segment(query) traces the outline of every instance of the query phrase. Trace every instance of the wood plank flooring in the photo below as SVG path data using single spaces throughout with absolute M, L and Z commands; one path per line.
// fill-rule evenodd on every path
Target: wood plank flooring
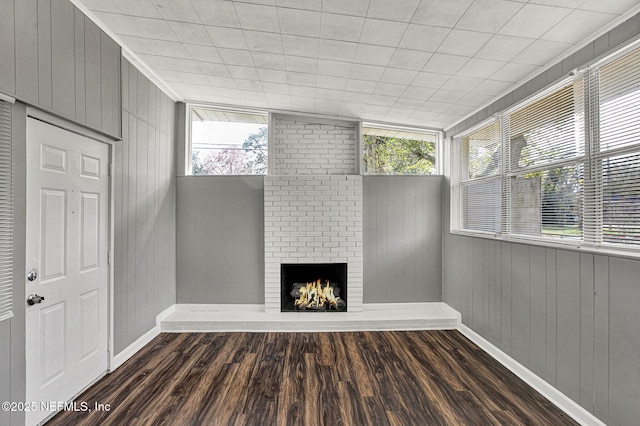
M 91 408 L 97 403 L 110 405 L 110 411 L 62 412 L 48 422 L 47 426 L 66 425 L 385 425 L 569 425 L 575 422 L 457 331 L 412 331 L 404 332 L 279 333 L 199 333 L 161 334 L 116 371 L 106 376 L 76 399 L 77 404 L 84 402 Z

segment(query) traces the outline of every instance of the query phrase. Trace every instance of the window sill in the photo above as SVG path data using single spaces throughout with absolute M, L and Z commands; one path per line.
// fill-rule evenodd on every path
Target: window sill
M 598 255 L 611 256 L 636 260 L 640 260 L 640 247 L 621 247 L 613 245 L 603 244 L 592 244 L 583 242 L 569 241 L 560 241 L 545 239 L 528 238 L 523 236 L 508 236 L 485 232 L 478 232 L 462 230 L 450 230 L 450 234 L 454 235 L 485 239 L 509 243 L 524 244 L 541 247 L 574 251 L 578 252 Z

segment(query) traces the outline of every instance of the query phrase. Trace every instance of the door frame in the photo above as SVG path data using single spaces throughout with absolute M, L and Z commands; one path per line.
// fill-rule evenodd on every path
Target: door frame
M 106 374 L 112 371 L 114 351 L 114 262 L 115 206 L 114 182 L 115 174 L 113 170 L 114 155 L 115 143 L 121 140 L 100 132 L 96 131 L 30 106 L 26 107 L 26 120 L 33 118 L 62 129 L 88 138 L 107 145 L 109 152 L 108 189 L 108 202 L 107 233 L 108 237 L 107 246 L 108 253 L 107 284 L 107 365 L 104 373 Z M 78 395 L 96 382 L 87 383 Z M 104 374 L 95 380 L 97 381 L 104 376 Z M 30 143 L 27 139 L 26 143 Z M 26 303 L 23 299 L 22 303 Z M 30 368 L 27 364 L 26 368 Z

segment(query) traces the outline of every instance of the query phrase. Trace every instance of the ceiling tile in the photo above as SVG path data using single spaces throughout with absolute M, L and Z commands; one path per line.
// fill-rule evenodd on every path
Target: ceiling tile
M 317 74 L 318 63 L 318 59 L 314 58 L 303 57 L 293 56 L 285 56 L 285 63 L 287 71 L 300 72 L 300 73 Z
M 302 9 L 307 10 L 318 11 L 322 10 L 323 0 L 276 0 L 276 5 L 280 8 L 291 8 Z
M 505 62 L 488 60 L 476 58 L 472 58 L 456 73 L 461 76 L 484 79 L 489 77 L 504 66 Z
M 218 51 L 225 64 L 233 65 L 250 66 L 254 66 L 251 53 L 247 50 L 239 50 L 235 49 L 219 48 Z
M 213 63 L 205 62 L 199 62 L 198 67 L 201 73 L 211 75 L 209 76 L 224 77 L 231 77 L 231 76 L 226 65 L 222 64 Z
M 166 21 L 162 20 L 122 15 L 100 12 L 96 12 L 96 16 L 115 33 L 119 35 L 124 35 L 141 37 L 161 40 L 174 41 L 178 40 Z
M 282 34 L 282 44 L 285 54 L 288 55 L 312 57 L 317 58 L 319 54 L 320 43 L 320 39 L 316 38 L 288 35 Z
M 464 92 L 469 92 L 483 81 L 483 79 L 470 77 L 458 76 L 457 75 L 450 78 L 447 82 L 442 85 L 442 89 Z
M 168 25 L 175 34 L 179 42 L 204 45 L 213 45 L 212 41 L 205 27 L 202 25 L 180 22 L 176 22 L 168 21 Z
M 463 30 L 453 29 L 447 36 L 438 48 L 437 51 L 439 53 L 466 56 L 472 56 L 491 38 L 491 34 Z
M 477 93 L 483 95 L 496 96 L 500 94 L 508 89 L 512 86 L 512 83 L 500 81 L 490 80 L 486 80 L 474 88 L 473 93 Z
M 577 44 L 581 42 L 617 17 L 616 15 L 580 10 L 575 10 L 566 17 L 550 30 L 541 37 L 546 40 Z
M 232 65 L 226 65 L 230 75 L 235 79 L 259 80 L 259 77 L 255 67 L 248 67 Z
M 225 27 L 240 28 L 240 22 L 238 19 L 233 2 L 218 0 L 191 0 L 192 3 L 202 23 L 208 25 Z
M 339 90 L 344 90 L 346 86 L 347 82 L 347 78 L 343 77 L 339 77 L 322 75 L 318 75 L 317 79 L 317 83 L 319 88 L 323 88 Z
M 315 87 L 317 83 L 317 75 L 298 72 L 287 71 L 288 83 L 293 85 L 300 86 L 306 86 Z
M 396 21 L 409 22 L 413 16 L 421 0 L 396 0 L 392 1 L 384 0 L 371 0 L 367 14 L 368 17 Z
M 207 26 L 206 28 L 213 42 L 216 47 L 243 49 L 247 49 L 247 45 L 245 41 L 244 34 L 242 29 L 217 27 L 213 26 Z
M 347 62 L 337 61 L 325 59 L 320 59 L 318 65 L 318 74 L 320 75 L 337 76 L 344 77 L 349 75 L 352 66 L 351 62 Z
M 374 93 L 382 95 L 399 97 L 406 89 L 407 85 L 401 84 L 396 84 L 383 82 L 379 82 L 374 90 Z
M 260 52 L 252 52 L 251 54 L 254 63 L 256 67 L 261 68 L 276 70 L 284 70 L 286 69 L 283 55 L 270 53 Z
M 413 23 L 428 25 L 433 25 L 452 28 L 457 22 L 471 4 L 473 0 L 449 0 L 445 1 L 439 0 L 423 0 L 416 11 L 411 21 Z
M 321 37 L 323 38 L 344 41 L 358 42 L 364 23 L 364 18 L 344 15 L 326 13 L 322 13 L 321 30 Z
M 234 75 L 234 80 L 237 87 L 243 91 L 244 97 L 248 99 L 252 94 L 258 95 L 261 99 L 262 97 L 263 88 L 260 81 L 254 80 L 249 80 L 237 78 L 236 79 Z
M 169 70 L 196 73 L 200 73 L 201 71 L 196 60 L 185 59 L 177 58 L 144 54 L 139 54 L 139 56 L 144 62 L 155 70 Z
M 431 101 L 441 102 L 448 103 L 454 103 L 458 101 L 464 94 L 464 92 L 460 92 L 442 89 L 435 92 L 429 99 Z
M 368 93 L 364 93 L 348 92 L 348 100 L 353 103 L 367 103 L 372 94 Z
M 411 83 L 413 79 L 418 75 L 418 71 L 412 70 L 408 70 L 391 68 L 387 68 L 384 73 L 380 81 L 383 82 L 402 84 L 407 85 Z
M 451 78 L 451 75 L 448 75 L 430 72 L 420 72 L 416 77 L 412 83 L 412 85 L 417 86 L 429 88 L 439 89 L 443 84 Z
M 388 65 L 389 67 L 413 70 L 421 70 L 433 54 L 429 52 L 424 52 L 398 48 L 395 51 Z
M 377 105 L 373 104 L 369 104 L 364 107 L 364 112 L 368 114 L 377 114 L 386 115 L 391 107 L 392 106 Z
M 357 47 L 357 43 L 346 42 L 333 40 L 321 39 L 320 42 L 320 46 L 319 57 L 325 59 L 331 59 L 341 61 L 350 62 L 354 59 Z
M 282 38 L 280 34 L 257 31 L 251 31 L 245 30 L 244 34 L 249 50 L 254 51 L 272 53 L 283 53 L 283 47 Z
M 263 85 L 265 85 L 265 82 L 287 84 L 287 78 L 285 71 L 270 69 L 260 68 L 256 68 L 258 74 L 261 81 L 263 81 Z M 255 63 L 255 57 L 254 60 Z
M 235 9 L 242 28 L 246 30 L 251 30 L 272 32 L 279 33 L 280 31 L 277 10 L 275 7 L 237 2 L 234 2 Z
M 447 35 L 450 29 L 438 27 L 410 24 L 407 29 L 399 45 L 401 48 L 417 50 L 430 52 L 434 52 Z
M 150 0 L 138 0 L 134 2 L 127 0 L 112 0 L 111 3 L 119 9 L 119 13 L 134 16 L 146 17 L 151 18 L 161 18 L 161 15 L 153 5 L 153 2 Z
M 536 4 L 561 7 L 570 8 L 576 8 L 585 2 L 585 0 L 529 0 L 529 3 Z M 597 2 L 602 3 L 602 0 L 600 0 Z
M 289 95 L 289 87 L 287 84 L 271 82 L 266 82 L 262 82 L 263 89 L 265 93 L 280 94 L 284 94 Z
M 321 16 L 320 12 L 300 10 L 296 9 L 286 9 L 280 8 L 278 11 L 281 33 L 286 34 L 314 37 L 319 37 L 320 33 Z
M 440 113 L 444 111 L 449 108 L 447 107 L 451 104 L 437 101 L 427 100 L 420 108 L 420 110 L 426 112 L 435 112 Z
M 513 62 L 532 65 L 538 65 L 540 66 L 545 65 L 565 51 L 572 47 L 572 44 L 540 40 L 536 40 L 520 54 L 513 59 Z
M 174 21 L 194 23 L 202 23 L 190 0 L 153 0 L 157 11 L 161 14 L 163 18 L 169 21 Z
M 390 107 L 394 105 L 398 98 L 397 96 L 391 96 L 379 94 L 373 94 L 369 99 L 369 104 L 376 105 L 381 105 Z
M 375 81 L 371 81 L 355 79 L 347 79 L 346 90 L 363 93 L 372 93 L 378 83 Z
M 343 0 L 322 0 L 322 8 L 323 12 L 359 16 L 363 17 L 366 15 L 370 0 L 351 0 L 347 1 Z
M 605 13 L 622 14 L 626 12 L 635 6 L 639 4 L 638 0 L 618 0 L 614 1 L 610 0 L 587 0 L 578 8 L 585 10 L 600 12 Z
M 414 99 L 424 100 L 429 98 L 437 89 L 433 88 L 414 86 L 416 85 L 409 85 L 406 89 L 402 96 L 405 98 Z
M 538 69 L 540 68 L 535 65 L 531 65 L 512 63 L 507 63 L 489 78 L 496 80 L 510 82 L 514 83 L 518 82 Z
M 407 28 L 408 24 L 405 23 L 366 18 L 363 29 L 359 41 L 361 43 L 384 46 L 396 47 L 402 38 Z
M 511 60 L 526 48 L 533 43 L 533 39 L 501 35 L 495 35 L 477 52 L 475 56 L 482 59 L 486 59 L 504 61 L 509 61 Z
M 127 36 L 120 36 L 121 40 L 136 53 L 143 53 L 155 55 L 189 59 L 190 55 L 184 47 L 182 43 L 176 42 L 151 39 Z
M 546 32 L 571 12 L 571 9 L 531 4 L 526 4 L 520 11 L 499 30 L 500 34 L 508 35 L 531 38 L 539 38 Z
M 409 109 L 416 110 L 425 102 L 426 98 L 420 99 L 413 99 L 400 97 L 393 106 L 393 108 L 398 109 Z
M 354 60 L 356 63 L 363 64 L 373 65 L 386 66 L 390 60 L 394 52 L 394 48 L 387 47 L 359 44 L 356 51 L 356 55 Z
M 216 48 L 211 46 L 194 45 L 190 44 L 184 44 L 183 46 L 194 60 L 209 62 L 221 63 L 222 60 Z
M 460 104 L 468 106 L 474 106 L 476 107 L 488 104 L 492 100 L 492 96 L 488 95 L 484 95 L 475 93 L 467 93 L 458 101 Z
M 498 0 L 475 0 L 456 24 L 455 28 L 467 30 L 491 33 L 497 32 L 508 20 L 512 18 L 523 5 L 523 4 L 510 1 Z
M 464 115 L 468 114 L 473 111 L 474 107 L 472 106 L 460 103 L 460 99 L 458 99 L 458 103 L 450 105 L 447 109 L 447 113 L 449 113 L 459 115 Z
M 424 69 L 424 71 L 433 72 L 443 74 L 449 74 L 451 75 L 456 74 L 469 59 L 469 57 L 449 55 L 436 53 L 430 59 Z
M 318 87 L 316 90 L 316 97 L 325 100 L 333 100 L 340 101 L 345 91 L 330 88 Z

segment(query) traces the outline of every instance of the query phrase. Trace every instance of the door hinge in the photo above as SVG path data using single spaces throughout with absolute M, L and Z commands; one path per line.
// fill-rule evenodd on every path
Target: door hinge
M 111 265 L 113 260 L 113 253 L 112 251 L 108 251 L 108 265 Z

